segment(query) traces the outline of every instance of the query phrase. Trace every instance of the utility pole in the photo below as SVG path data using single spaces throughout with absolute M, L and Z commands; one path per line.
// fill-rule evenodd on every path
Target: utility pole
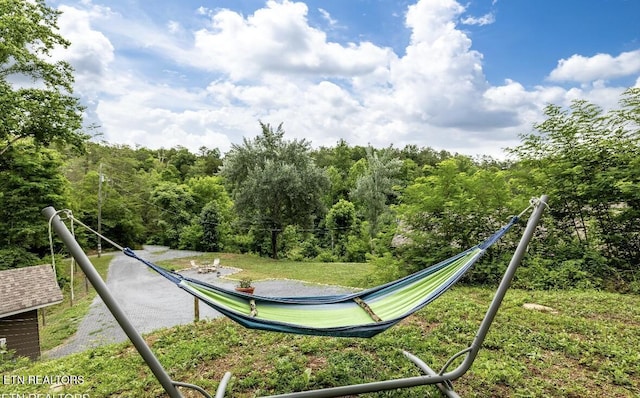
M 97 224 L 98 238 L 97 250 L 98 252 L 98 259 L 101 255 L 102 250 L 101 243 L 101 223 L 102 201 L 102 189 L 103 175 L 102 168 L 104 164 L 100 163 L 99 168 L 99 172 L 98 195 L 98 214 L 97 218 L 98 226 Z

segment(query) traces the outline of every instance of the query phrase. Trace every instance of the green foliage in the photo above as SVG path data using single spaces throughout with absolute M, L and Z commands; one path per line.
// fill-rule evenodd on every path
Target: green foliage
M 379 222 L 384 212 L 387 211 L 387 206 L 391 199 L 397 194 L 394 188 L 399 182 L 398 178 L 403 164 L 399 159 L 394 157 L 391 151 L 383 151 L 375 152 L 370 146 L 367 150 L 367 166 L 363 174 L 358 178 L 354 189 L 350 192 L 350 196 L 358 205 L 359 210 L 364 214 L 364 218 L 371 224 L 371 237 L 378 232 Z
M 354 262 L 364 262 L 371 249 L 369 242 L 370 240 L 368 233 L 368 227 L 366 223 L 363 223 L 358 234 L 356 233 L 348 235 L 345 247 L 345 254 L 343 257 L 343 261 Z
M 6 247 L 0 248 L 0 270 L 5 270 L 15 268 L 19 268 L 28 266 L 37 265 L 40 261 L 39 257 L 32 253 L 28 252 L 25 248 L 14 246 L 12 247 Z
M 187 179 L 186 183 L 192 195 L 195 202 L 195 209 L 199 211 L 211 202 L 215 202 L 220 212 L 224 213 L 224 218 L 229 218 L 229 214 L 231 210 L 232 204 L 231 200 L 224 186 L 224 183 L 221 177 L 217 176 L 198 176 Z
M 223 217 L 216 201 L 212 201 L 205 205 L 200 214 L 199 225 L 200 225 L 201 233 L 200 239 L 201 243 L 200 247 L 205 251 L 214 252 L 221 251 L 223 244 L 222 242 L 224 230 L 222 225 Z
M 288 225 L 281 234 L 281 238 L 279 244 L 279 251 L 285 253 L 285 257 L 290 260 L 295 261 L 302 261 L 304 257 L 302 253 L 301 243 L 305 238 L 303 233 L 299 231 L 299 228 L 293 225 Z
M 332 251 L 325 249 L 326 250 L 321 250 L 315 258 L 315 261 L 323 262 L 327 263 L 332 262 L 336 262 L 338 261 L 338 257 L 332 253 Z
M 510 179 L 507 171 L 482 169 L 473 164 L 469 158 L 458 156 L 443 161 L 427 171 L 427 176 L 419 178 L 405 189 L 398 211 L 402 218 L 400 233 L 408 238 L 407 242 L 398 247 L 398 252 L 405 261 L 405 273 L 410 273 L 438 262 L 483 241 L 509 221 L 512 216 L 521 212 L 526 206 L 526 199 L 515 195 L 517 182 Z M 482 266 L 475 267 L 468 275 L 468 279 L 477 283 L 486 283 L 494 281 L 502 275 L 502 270 L 495 265 L 504 261 L 505 253 L 511 254 L 515 246 L 514 233 L 504 237 L 499 244 L 492 248 Z
M 559 247 L 573 246 L 575 257 L 565 259 L 576 264 L 592 262 L 586 256 L 594 252 L 607 259 L 604 265 L 598 260 L 597 268 L 587 272 L 594 277 L 609 277 L 613 269 L 620 271 L 634 270 L 640 262 L 640 232 L 638 228 L 640 217 L 640 163 L 638 159 L 640 140 L 638 117 L 640 113 L 640 88 L 628 89 L 621 97 L 620 108 L 606 112 L 595 105 L 583 100 L 575 100 L 568 110 L 555 105 L 549 105 L 545 110 L 547 119 L 536 126 L 537 131 L 523 137 L 523 143 L 512 151 L 536 178 L 531 181 L 549 193 L 553 201 L 549 209 L 554 221 L 548 232 Z
M 150 202 L 156 206 L 162 214 L 162 218 L 157 221 L 154 239 L 158 243 L 172 247 L 174 248 L 179 239 L 179 231 L 190 224 L 193 216 L 192 209 L 195 204 L 193 197 L 187 186 L 170 182 L 161 182 L 152 191 L 150 197 Z
M 199 148 L 200 152 L 189 172 L 189 176 L 211 176 L 217 173 L 222 165 L 221 151 L 217 148 L 211 149 L 204 147 Z
M 379 256 L 371 255 L 368 258 L 368 262 L 375 267 L 373 272 L 363 277 L 361 284 L 375 286 L 380 285 L 400 278 L 406 275 L 402 269 L 402 263 L 389 252 L 386 252 Z
M 314 157 L 318 166 L 325 169 L 330 182 L 330 187 L 325 198 L 325 203 L 328 208 L 337 202 L 341 199 L 348 199 L 348 194 L 355 186 L 355 178 L 349 178 L 353 164 L 359 159 L 359 147 L 353 148 L 343 139 L 340 139 L 334 148 L 321 148 L 314 153 Z
M 203 241 L 204 243 L 204 235 L 203 225 L 196 223 L 192 223 L 192 224 L 184 226 L 179 232 L 178 238 L 179 240 L 177 248 L 183 250 L 204 250 Z
M 325 225 L 329 230 L 331 237 L 331 247 L 334 254 L 339 258 L 346 258 L 348 238 L 355 232 L 353 230 L 356 225 L 357 220 L 356 215 L 356 210 L 354 204 L 341 198 L 337 203 L 332 206 L 325 218 Z
M 47 225 L 42 219 L 40 212 L 44 207 L 52 205 L 61 208 L 66 208 L 66 196 L 67 182 L 61 170 L 62 161 L 58 153 L 52 150 L 43 148 L 39 151 L 35 150 L 34 144 L 23 142 L 11 147 L 0 160 L 0 231 L 0 241 L 2 246 L 20 247 L 30 252 L 41 255 L 47 253 L 49 248 Z
M 66 61 L 49 62 L 48 56 L 55 47 L 67 47 L 70 43 L 57 33 L 57 20 L 60 12 L 46 5 L 45 1 L 5 0 L 0 3 L 0 93 L 0 157 L 13 145 L 30 137 L 38 145 L 47 145 L 55 141 L 71 144 L 80 148 L 87 137 L 79 131 L 81 127 L 82 111 L 79 100 L 71 95 L 73 79 L 71 66 Z M 40 83 L 39 85 L 23 87 L 9 82 L 25 78 Z
M 569 289 L 576 288 L 580 289 L 599 288 L 604 288 L 604 279 L 597 270 L 606 266 L 606 259 L 601 256 L 598 252 L 591 250 L 580 255 L 574 254 L 560 255 L 549 258 L 539 257 L 535 257 L 525 263 L 519 270 L 514 282 L 514 286 L 526 289 Z
M 241 220 L 246 225 L 267 230 L 271 235 L 271 256 L 277 258 L 277 237 L 287 225 L 312 226 L 314 220 L 323 210 L 321 199 L 328 182 L 323 172 L 316 167 L 310 154 L 310 144 L 304 140 L 285 141 L 281 124 L 275 132 L 268 124 L 261 123 L 262 134 L 253 140 L 244 139 L 243 145 L 234 145 L 225 158 L 221 173 L 230 183 L 236 210 Z

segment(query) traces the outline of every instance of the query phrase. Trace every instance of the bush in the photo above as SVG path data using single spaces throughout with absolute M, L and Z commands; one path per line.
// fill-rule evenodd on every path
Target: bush
M 366 256 L 370 249 L 369 246 L 368 238 L 361 236 L 350 235 L 347 239 L 346 250 L 345 256 L 344 260 L 348 262 L 362 262 L 366 260 Z
M 318 246 L 317 240 L 314 236 L 310 236 L 302 242 L 300 244 L 301 253 L 305 257 L 303 258 L 312 259 L 316 258 L 319 255 L 321 250 Z
M 406 275 L 406 273 L 403 269 L 401 261 L 396 259 L 390 252 L 386 252 L 381 256 L 367 255 L 367 261 L 375 266 L 375 271 L 365 277 L 363 281 L 358 282 L 365 286 L 370 286 L 379 285 L 396 280 Z
M 221 226 L 222 222 L 222 217 L 220 209 L 215 201 L 211 201 L 205 205 L 200 214 L 199 221 L 199 225 L 201 230 L 199 244 L 203 251 L 214 252 L 221 251 L 223 247 L 222 240 L 222 230 Z
M 178 249 L 183 250 L 203 250 L 203 246 L 202 244 L 204 233 L 202 226 L 195 223 L 184 227 L 180 230 Z
M 536 257 L 524 262 L 522 267 L 518 271 L 514 283 L 514 287 L 533 290 L 562 289 L 569 289 L 576 288 L 580 289 L 597 288 L 603 287 L 605 279 L 605 275 L 600 274 L 603 269 L 599 255 L 587 251 L 582 258 L 566 259 L 553 259 Z
M 18 268 L 40 264 L 41 260 L 34 254 L 29 252 L 23 248 L 19 247 L 7 247 L 9 248 L 0 249 L 0 270 L 5 270 L 14 268 Z
M 334 254 L 329 250 L 323 250 L 319 252 L 320 253 L 316 256 L 315 260 L 321 262 L 337 262 L 338 260 Z
M 251 252 L 252 247 L 254 240 L 253 232 L 243 233 L 235 233 L 230 235 L 229 238 L 228 243 L 225 247 L 225 252 L 232 252 L 247 253 Z

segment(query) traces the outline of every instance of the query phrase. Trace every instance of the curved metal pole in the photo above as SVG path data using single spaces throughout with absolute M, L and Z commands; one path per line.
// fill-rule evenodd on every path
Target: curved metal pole
M 231 372 L 226 372 L 223 377 L 220 383 L 216 392 L 215 398 L 223 398 L 225 394 L 227 386 L 232 376 Z
M 516 270 L 525 254 L 528 245 L 532 238 L 548 200 L 548 195 L 542 195 L 528 221 L 527 226 L 515 251 L 493 299 L 470 347 L 460 353 L 469 352 L 461 364 L 453 371 L 442 374 L 431 374 L 420 376 L 374 382 L 361 384 L 298 392 L 269 396 L 271 398 L 279 397 L 296 398 L 313 398 L 334 397 L 401 388 L 406 388 L 424 385 L 444 383 L 446 385 L 465 374 L 472 365 L 483 342 L 515 274 Z M 460 354 L 456 354 L 452 358 L 456 358 Z M 451 363 L 448 361 L 447 366 Z
M 539 199 L 528 221 L 526 228 L 507 268 L 499 286 L 471 345 L 471 349 L 460 366 L 452 371 L 445 374 L 451 380 L 461 377 L 470 368 L 478 353 L 481 347 L 506 293 L 510 286 L 516 271 L 524 256 L 541 217 L 548 203 L 548 195 L 542 195 Z
M 461 364 L 451 372 L 438 374 L 432 371 L 427 375 L 353 385 L 275 395 L 269 397 L 288 397 L 307 398 L 334 397 L 425 385 L 443 383 L 447 386 L 454 380 L 465 374 L 471 366 L 477 355 L 515 274 L 516 270 L 525 254 L 528 245 L 533 236 L 538 223 L 547 204 L 548 196 L 542 194 L 529 220 L 526 228 L 492 301 L 471 345 L 468 349 L 467 355 Z M 75 247 L 74 251 L 79 251 L 79 257 L 84 258 L 83 262 L 74 256 L 85 272 L 86 262 L 88 270 L 93 272 L 97 278 L 98 285 L 102 285 L 107 296 L 111 298 L 118 310 L 117 304 L 111 297 L 104 283 L 64 224 L 55 215 L 53 226 L 66 244 L 66 240 L 61 235 L 66 235 L 71 244 L 67 246 L 71 252 L 71 246 Z M 148 361 L 142 351 L 148 351 L 154 361 L 158 361 L 132 326 L 131 327 L 136 338 L 142 342 L 142 349 L 137 349 L 146 361 Z M 228 372 L 223 379 L 217 391 L 216 398 L 221 397 L 231 376 Z M 43 214 L 48 215 L 50 219 L 56 213 L 53 208 L 43 209 Z M 156 364 L 165 375 L 171 388 L 175 390 L 173 383 L 168 377 L 159 363 Z M 137 348 L 134 338 L 129 337 Z M 147 362 L 148 366 L 153 369 L 151 363 Z M 127 318 L 122 314 L 124 320 L 128 322 Z M 176 389 L 177 397 L 181 397 Z M 62 234 L 58 229 L 64 229 Z M 99 294 L 98 286 L 94 284 Z M 453 358 L 459 357 L 457 353 Z
M 144 340 L 128 319 L 126 315 L 112 295 L 97 271 L 73 236 L 57 214 L 56 210 L 52 207 L 47 207 L 42 210 L 42 214 L 51 222 L 52 227 L 57 234 L 66 246 L 71 254 L 79 265 L 107 307 L 149 367 L 167 393 L 172 398 L 183 398 L 171 379 Z

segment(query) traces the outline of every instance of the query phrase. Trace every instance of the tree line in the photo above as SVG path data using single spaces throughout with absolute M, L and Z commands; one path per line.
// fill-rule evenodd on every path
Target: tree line
M 524 288 L 594 287 L 638 292 L 640 194 L 639 128 L 640 124 L 640 88 L 625 90 L 616 109 L 607 111 L 580 99 L 567 108 L 550 104 L 545 110 L 545 120 L 521 136 L 521 144 L 508 150 L 509 159 L 477 158 L 416 146 L 378 148 L 351 145 L 342 139 L 331 147 L 314 148 L 308 140 L 287 139 L 284 126 L 258 122 L 257 134 L 250 132 L 228 152 L 202 147 L 196 154 L 183 147 L 156 150 L 91 141 L 82 124 L 82 106 L 72 93 L 73 71 L 65 62 L 50 63 L 43 55 L 53 48 L 70 44 L 55 33 L 58 13 L 41 2 L 11 0 L 0 5 L 0 100 L 0 269 L 40 263 L 49 251 L 48 231 L 39 211 L 46 206 L 71 209 L 75 216 L 125 247 L 156 244 L 182 249 L 249 253 L 295 260 L 373 262 L 378 270 L 371 278 L 381 282 L 408 274 L 480 242 L 529 205 L 529 200 L 546 192 L 551 198 L 548 210 L 515 284 Z M 500 277 L 519 237 L 515 232 L 501 241 L 466 277 L 469 283 L 492 283 Z M 79 232 L 78 238 L 85 248 L 97 248 L 97 237 Z M 40 85 L 20 86 L 17 77 L 39 81 Z

